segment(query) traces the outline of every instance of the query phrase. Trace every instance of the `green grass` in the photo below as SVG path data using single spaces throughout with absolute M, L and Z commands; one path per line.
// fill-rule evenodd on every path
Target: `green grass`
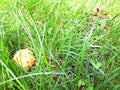
M 6 0 L 0 0 L 0 90 L 119 90 L 120 88 L 120 53 L 120 1 L 118 0 L 57 0 L 10 0 L 12 1 Z M 12 58 L 15 52 L 20 49 L 25 49 L 23 48 L 28 48 L 33 51 L 35 56 L 36 64 L 32 67 L 30 71 L 24 71 L 21 67 L 17 66 Z M 94 15 L 93 12 L 97 8 L 102 9 L 102 14 Z M 105 17 L 108 13 L 109 18 Z M 109 28 L 105 28 L 109 24 Z

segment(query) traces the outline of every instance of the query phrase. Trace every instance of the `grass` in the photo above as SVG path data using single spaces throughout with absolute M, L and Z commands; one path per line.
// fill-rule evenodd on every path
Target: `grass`
M 20 1 L 14 0 L 11 1 L 7 0 L 0 0 L 0 46 L 0 90 L 48 90 L 46 89 L 55 90 L 119 90 L 120 88 L 120 53 L 120 7 L 119 9 L 120 1 L 118 0 L 94 0 L 94 2 L 91 0 L 18 0 Z M 33 51 L 35 56 L 36 64 L 32 67 L 30 71 L 24 71 L 21 67 L 17 66 L 12 58 L 15 52 L 20 49 L 25 49 L 23 48 L 28 48 Z M 94 10 L 96 10 L 96 14 L 94 14 Z M 99 11 L 102 9 L 102 12 Z

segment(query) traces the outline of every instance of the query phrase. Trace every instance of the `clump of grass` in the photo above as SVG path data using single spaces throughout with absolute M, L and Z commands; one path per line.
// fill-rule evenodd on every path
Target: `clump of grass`
M 1 14 L 0 25 L 0 69 L 0 89 L 5 89 L 32 90 L 37 89 L 35 90 L 44 89 L 42 90 L 51 89 L 79 89 L 83 90 L 83 89 L 87 90 L 100 89 L 114 89 L 116 90 L 120 88 L 119 79 L 119 72 L 120 46 L 119 44 L 120 40 L 119 23 L 120 25 L 119 18 L 119 12 L 112 11 L 120 4 L 119 0 L 116 0 L 116 2 L 104 0 L 104 2 L 95 0 L 94 4 L 91 0 L 82 1 L 82 0 L 69 0 L 64 1 L 60 0 L 59 1 L 49 0 L 30 0 L 22 1 L 24 0 L 16 1 L 12 0 L 15 2 L 1 2 L 2 7 L 0 10 Z M 34 55 L 35 55 L 36 65 L 32 67 L 30 71 L 27 72 L 18 67 L 12 59 L 13 55 L 18 49 L 22 49 L 26 47 L 33 51 Z M 111 16 L 110 18 L 103 18 L 102 15 L 95 16 L 93 13 L 93 8 L 98 8 L 103 10 L 103 11 Z M 109 26 L 107 29 L 103 27 L 109 22 Z M 94 19 L 98 19 L 95 22 Z

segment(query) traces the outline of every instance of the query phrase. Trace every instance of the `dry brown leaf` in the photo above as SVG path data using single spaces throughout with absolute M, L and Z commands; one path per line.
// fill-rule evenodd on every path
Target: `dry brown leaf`
M 24 70 L 28 71 L 29 70 L 31 66 L 35 64 L 35 59 L 33 55 L 32 51 L 31 51 L 27 48 L 25 49 L 21 49 L 17 51 L 16 52 L 13 58 L 16 62 L 17 64 L 22 66 Z

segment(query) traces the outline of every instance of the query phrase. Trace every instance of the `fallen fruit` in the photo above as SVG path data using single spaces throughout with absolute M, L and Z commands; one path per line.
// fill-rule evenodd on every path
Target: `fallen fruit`
M 16 62 L 17 64 L 22 66 L 24 70 L 28 71 L 29 70 L 31 66 L 35 64 L 35 59 L 33 55 L 32 51 L 31 51 L 27 48 L 25 49 L 21 49 L 17 51 L 16 52 L 14 56 L 13 57 L 13 58 Z

